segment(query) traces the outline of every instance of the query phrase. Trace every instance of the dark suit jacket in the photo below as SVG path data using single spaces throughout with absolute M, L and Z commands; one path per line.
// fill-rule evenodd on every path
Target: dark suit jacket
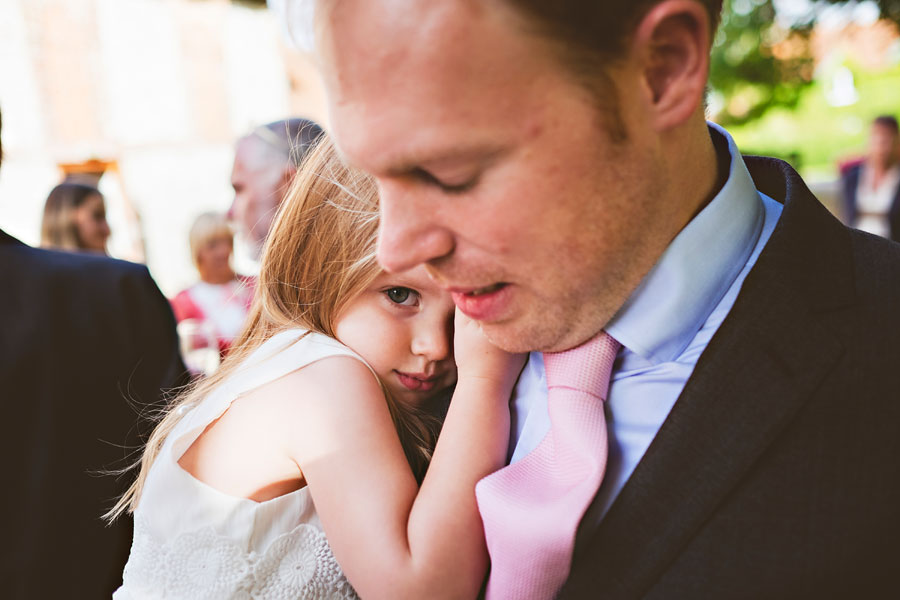
M 702 356 L 673 409 L 628 482 L 595 531 L 578 530 L 584 546 L 575 556 L 563 598 L 733 599 L 860 598 L 900 598 L 900 258 L 899 244 L 844 227 L 823 208 L 788 164 L 765 158 L 745 159 L 758 189 L 785 204 L 781 219 L 745 283 L 735 305 Z
M 140 442 L 137 413 L 160 401 L 160 389 L 180 383 L 185 369 L 179 356 L 173 317 L 169 306 L 144 266 L 104 257 L 39 250 L 23 244 L 0 230 L 0 393 L 4 417 L 3 450 L 3 558 L 0 562 L 0 586 L 3 598 L 107 598 L 119 583 L 131 540 L 130 517 L 108 528 L 100 517 L 132 479 L 98 475 L 99 469 L 125 466 Z
M 843 206 L 843 217 L 846 223 L 853 224 L 858 216 L 857 201 L 857 190 L 863 165 L 860 161 L 848 167 L 841 175 L 841 186 Z M 894 198 L 887 216 L 890 225 L 891 239 L 895 241 L 900 241 L 900 185 L 895 191 Z

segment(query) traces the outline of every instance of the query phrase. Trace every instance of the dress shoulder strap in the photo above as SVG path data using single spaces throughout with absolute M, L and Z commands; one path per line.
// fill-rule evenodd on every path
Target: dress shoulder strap
M 302 329 L 290 329 L 275 334 L 254 351 L 223 381 L 186 415 L 178 427 L 181 434 L 206 426 L 224 413 L 232 401 L 240 396 L 319 360 L 334 356 L 348 356 L 356 359 L 366 365 L 377 379 L 374 370 L 356 353 L 336 340 L 322 334 Z

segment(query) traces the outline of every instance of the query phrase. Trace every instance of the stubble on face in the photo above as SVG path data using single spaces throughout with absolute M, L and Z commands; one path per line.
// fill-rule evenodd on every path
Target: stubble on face
M 540 243 L 520 261 L 512 279 L 521 282 L 519 311 L 506 320 L 481 324 L 485 334 L 498 346 L 513 352 L 536 351 L 556 352 L 577 346 L 589 339 L 608 324 L 656 261 L 661 250 L 652 240 L 649 214 L 653 211 L 651 199 L 657 196 L 650 180 L 638 169 L 626 164 L 607 171 L 598 165 L 596 174 L 604 185 L 573 191 L 573 198 L 582 198 L 586 204 L 582 211 L 569 205 L 570 221 L 556 221 L 541 232 Z M 618 159 L 639 153 L 638 149 L 618 147 Z M 593 156 L 603 157 L 611 147 L 597 147 Z M 531 223 L 531 228 L 543 227 L 537 216 Z M 522 227 L 523 242 L 527 243 L 529 229 Z M 649 224 L 646 230 L 641 225 L 642 221 Z

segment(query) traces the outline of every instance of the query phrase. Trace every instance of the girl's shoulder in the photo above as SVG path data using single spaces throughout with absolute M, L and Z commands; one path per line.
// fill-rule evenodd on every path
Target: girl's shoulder
M 269 337 L 251 352 L 193 408 L 185 416 L 179 424 L 175 436 L 204 427 L 220 417 L 240 398 L 251 397 L 260 400 L 267 398 L 276 400 L 282 396 L 292 399 L 314 395 L 327 385 L 329 377 L 334 377 L 332 388 L 338 389 L 346 380 L 360 379 L 359 373 L 372 372 L 360 356 L 336 340 L 325 335 L 304 329 L 297 328 L 283 330 Z M 343 376 L 330 374 L 335 367 L 342 372 Z M 289 381 L 291 392 L 282 384 Z M 327 364 L 328 371 L 322 371 L 322 364 Z M 374 379 L 374 372 L 368 376 Z
M 247 357 L 182 420 L 170 438 L 174 444 L 168 452 L 174 462 L 188 460 L 186 468 L 196 477 L 232 496 L 249 498 L 250 491 L 262 489 L 260 478 L 269 482 L 290 480 L 290 473 L 322 447 L 325 440 L 334 440 L 322 434 L 339 430 L 338 424 L 349 418 L 347 413 L 359 412 L 358 407 L 384 404 L 384 397 L 377 379 L 366 364 L 350 349 L 329 337 L 304 330 L 295 329 L 282 331 L 267 339 Z M 223 477 L 216 464 L 232 464 Z M 240 465 L 255 464 L 250 471 L 242 474 Z M 206 463 L 204 456 L 216 456 L 214 461 Z M 202 444 L 194 453 L 193 445 Z
M 356 353 L 333 338 L 314 332 L 305 332 L 301 336 L 292 331 L 273 336 L 271 348 L 259 348 L 264 351 L 257 358 L 260 364 L 266 364 L 268 351 L 276 353 L 272 358 L 276 361 L 280 359 L 286 361 L 284 367 L 277 370 L 284 375 L 270 378 L 271 383 L 265 386 L 266 391 L 284 397 L 289 395 L 280 393 L 287 389 L 303 390 L 313 397 L 324 395 L 333 398 L 340 396 L 359 397 L 363 392 L 367 396 L 374 394 L 380 397 L 383 393 L 377 376 L 370 366 Z
M 259 396 L 272 396 L 280 398 L 296 398 L 301 395 L 314 398 L 324 395 L 330 398 L 344 397 L 365 398 L 374 395 L 382 398 L 383 392 L 375 372 L 357 353 L 333 338 L 319 333 L 301 329 L 293 329 L 280 332 L 261 345 L 246 361 L 245 368 L 247 382 L 241 387 L 247 390 L 259 390 Z M 252 381 L 254 373 L 259 376 L 259 381 Z
M 270 378 L 262 385 L 236 399 L 229 410 L 230 416 L 241 422 L 241 427 L 260 433 L 260 435 L 240 435 L 245 439 L 258 439 L 260 444 L 286 449 L 293 461 L 302 468 L 325 448 L 342 447 L 348 443 L 347 436 L 361 429 L 366 422 L 370 428 L 379 419 L 374 415 L 388 410 L 384 392 L 376 375 L 362 359 L 344 347 L 338 346 L 329 338 L 322 336 L 300 339 L 296 344 L 307 344 L 314 347 L 316 359 L 304 362 L 304 367 L 286 371 L 280 378 Z M 386 422 L 392 428 L 389 418 Z

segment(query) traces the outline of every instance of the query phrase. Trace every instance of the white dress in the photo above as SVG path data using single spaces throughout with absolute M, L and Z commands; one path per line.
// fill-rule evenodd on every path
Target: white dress
M 149 472 L 135 516 L 135 528 L 131 553 L 123 574 L 123 584 L 112 597 L 116 600 L 153 598 L 204 599 L 346 599 L 358 598 L 332 554 L 307 487 L 262 503 L 225 494 L 196 479 L 178 465 L 178 460 L 210 423 L 223 414 L 234 399 L 249 391 L 325 357 L 341 355 L 362 359 L 337 341 L 319 334 L 290 329 L 274 336 L 253 353 L 232 375 L 184 416 L 166 440 Z

